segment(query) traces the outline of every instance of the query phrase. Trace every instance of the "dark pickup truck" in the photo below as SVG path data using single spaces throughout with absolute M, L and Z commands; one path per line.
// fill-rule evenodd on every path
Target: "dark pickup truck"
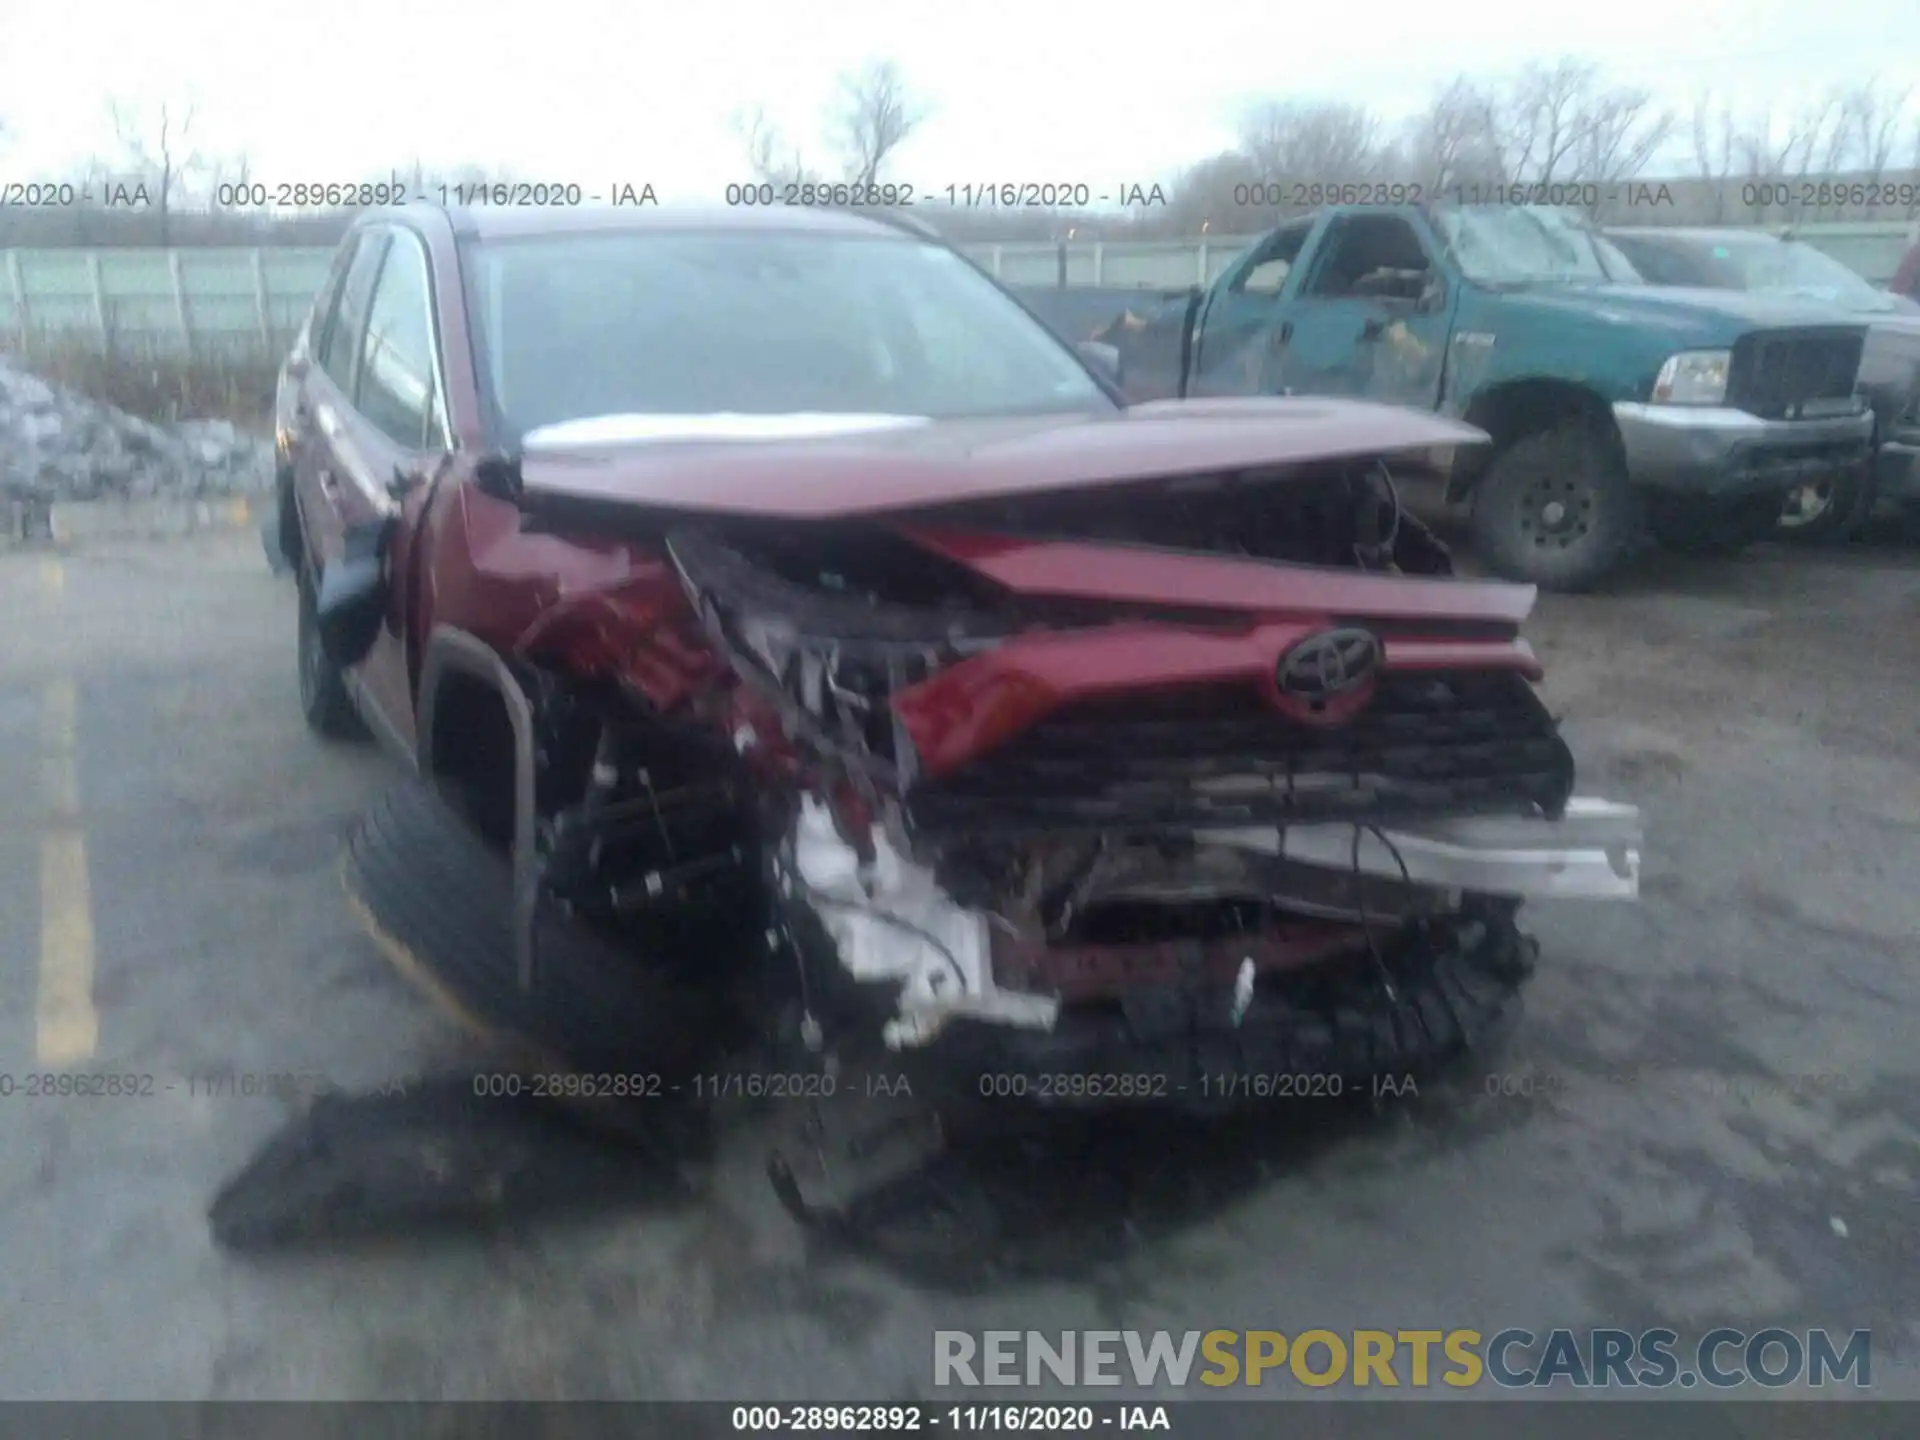
M 1771 531 L 1787 494 L 1809 478 L 1867 464 L 1874 419 L 1856 389 L 1867 326 L 1832 308 L 1722 290 L 1665 288 L 1646 284 L 1621 252 L 1581 218 L 1563 210 L 1517 206 L 1335 207 L 1283 224 L 1250 248 L 1210 287 L 1145 318 L 1124 317 L 1100 336 L 1122 351 L 1130 393 L 1140 398 L 1169 395 L 1288 394 L 1363 397 L 1435 411 L 1484 429 L 1494 441 L 1448 464 L 1448 500 L 1469 502 L 1481 558 L 1499 573 L 1561 591 L 1589 588 L 1614 572 L 1648 530 L 1665 545 L 1688 550 L 1734 550 Z

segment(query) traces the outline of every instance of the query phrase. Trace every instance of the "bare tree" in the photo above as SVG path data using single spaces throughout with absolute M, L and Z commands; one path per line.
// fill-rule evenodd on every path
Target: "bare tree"
M 1650 93 L 1640 88 L 1605 86 L 1599 68 L 1592 62 L 1566 56 L 1550 65 L 1529 65 L 1505 88 L 1491 106 L 1493 143 L 1499 152 L 1502 178 L 1506 183 L 1528 186 L 1580 183 L 1603 187 L 1638 175 L 1671 134 L 1675 120 L 1670 112 L 1654 107 Z M 1609 197 L 1603 188 L 1589 209 L 1599 210 Z
M 1741 144 L 1740 129 L 1731 106 L 1715 98 L 1711 91 L 1703 91 L 1693 104 L 1689 121 L 1694 172 L 1708 190 L 1709 222 L 1717 225 L 1725 222 L 1732 207 L 1731 180 L 1735 173 Z
M 1496 138 L 1497 99 L 1477 83 L 1462 77 L 1454 80 L 1432 100 L 1427 109 L 1405 127 L 1401 151 L 1409 178 L 1422 185 L 1429 194 L 1439 194 L 1457 187 L 1497 183 L 1503 179 L 1502 157 Z
M 1671 134 L 1676 120 L 1671 112 L 1654 107 L 1648 90 L 1619 86 L 1591 96 L 1579 114 L 1572 150 L 1573 178 L 1598 185 L 1603 203 L 1609 186 L 1640 175 Z
M 1776 114 L 1770 109 L 1762 112 L 1754 123 L 1742 129 L 1736 141 L 1745 178 L 1756 183 L 1781 179 L 1789 175 L 1793 156 L 1798 141 L 1794 130 L 1789 126 L 1784 137 L 1776 137 Z
M 1845 161 L 1849 170 L 1870 184 L 1877 184 L 1889 173 L 1912 98 L 1912 90 L 1884 88 L 1876 79 L 1846 91 L 1838 98 L 1837 127 L 1846 140 Z
M 1509 87 L 1494 108 L 1494 138 L 1501 151 L 1503 179 L 1514 183 L 1540 184 L 1574 179 L 1568 172 L 1578 137 L 1579 111 L 1596 84 L 1598 71 L 1593 63 L 1565 57 L 1550 67 L 1531 65 Z
M 756 105 L 735 113 L 731 124 L 743 145 L 749 170 L 756 181 L 781 185 L 811 182 L 817 179 L 816 172 L 806 165 L 798 148 L 789 146 L 762 106 Z
M 888 156 L 909 137 L 925 117 L 925 107 L 912 98 L 897 64 L 889 60 L 880 60 L 840 79 L 841 97 L 834 125 L 847 179 L 862 189 L 873 186 Z
M 1341 183 L 1368 178 L 1376 168 L 1379 144 L 1377 120 L 1362 106 L 1336 102 L 1317 103 L 1268 100 L 1247 111 L 1239 131 L 1240 145 L 1263 180 Z
M 1806 104 L 1784 124 L 1782 135 L 1775 137 L 1772 112 L 1768 112 L 1748 148 L 1756 179 L 1794 182 L 1832 173 L 1841 163 L 1848 147 L 1848 137 L 1841 119 L 1841 96 L 1837 90 Z M 1771 208 L 1783 210 L 1790 221 L 1805 219 L 1808 209 L 1799 184 L 1776 187 L 1784 201 Z
M 180 107 L 163 101 L 149 111 L 110 100 L 109 113 L 126 166 L 142 184 L 153 187 L 149 199 L 158 221 L 159 244 L 170 244 L 172 215 L 190 177 L 204 168 L 202 159 L 193 143 L 194 108 L 190 103 Z
M 1914 178 L 1920 181 L 1920 118 L 1915 118 L 1908 147 L 1908 172 Z M 1910 219 L 1920 215 L 1920 184 L 1915 184 L 1912 188 L 1912 196 L 1906 208 L 1906 217 Z
M 215 207 L 221 207 L 220 193 L 225 189 L 231 198 L 227 203 L 244 207 L 248 205 L 247 195 L 253 180 L 251 157 L 246 151 L 210 159 L 206 164 L 207 190 Z
M 1818 175 L 1831 176 L 1843 170 L 1851 147 L 1851 136 L 1846 116 L 1846 93 L 1835 88 L 1807 110 L 1802 130 L 1806 140 L 1800 152 L 1799 175 L 1804 178 Z

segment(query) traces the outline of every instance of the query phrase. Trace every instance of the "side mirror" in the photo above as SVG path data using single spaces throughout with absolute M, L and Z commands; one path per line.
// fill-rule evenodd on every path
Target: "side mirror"
M 1089 340 L 1079 342 L 1076 348 L 1083 359 L 1112 383 L 1119 386 L 1123 381 L 1123 365 L 1121 353 L 1116 346 L 1106 342 Z
M 343 554 L 323 565 L 315 604 L 322 651 L 335 666 L 343 669 L 360 663 L 374 644 L 387 609 L 386 547 L 394 524 L 391 516 L 352 527 L 345 532 Z

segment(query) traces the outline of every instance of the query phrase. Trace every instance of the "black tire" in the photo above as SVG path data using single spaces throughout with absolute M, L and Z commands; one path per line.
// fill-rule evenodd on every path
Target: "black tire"
M 276 575 L 289 574 L 302 560 L 302 540 L 299 517 L 293 493 L 291 473 L 283 467 L 278 472 L 273 509 L 261 521 L 262 544 L 271 572 Z
M 300 704 L 308 727 L 317 735 L 332 740 L 359 738 L 365 731 L 340 669 L 326 656 L 319 635 L 316 600 L 312 581 L 302 566 L 298 580 L 298 625 L 297 658 Z
M 1774 526 L 1778 538 L 1800 544 L 1815 545 L 1838 543 L 1852 538 L 1861 529 L 1873 507 L 1872 489 L 1862 468 L 1853 468 L 1790 491 Z
M 1569 422 L 1510 441 L 1492 460 L 1473 493 L 1471 529 L 1480 558 L 1498 574 L 1556 591 L 1575 592 L 1593 588 L 1617 572 L 1632 553 L 1640 532 L 1639 506 L 1615 438 L 1590 424 Z
M 390 961 L 468 1026 L 518 1051 L 588 1075 L 659 1078 L 660 1095 L 708 1062 L 730 1038 L 731 1011 L 724 985 L 747 956 L 716 952 L 744 945 L 741 936 L 715 937 L 712 945 L 641 954 L 565 917 L 543 912 L 536 921 L 535 981 L 529 992 L 519 987 L 511 910 L 512 876 L 509 858 L 491 849 L 429 784 L 412 780 L 376 800 L 349 838 L 347 886 Z
M 1775 534 L 1780 514 L 1780 500 L 1770 495 L 1744 497 L 1732 502 L 1710 502 L 1662 497 L 1648 504 L 1646 518 L 1651 533 L 1662 547 L 1676 553 L 1700 556 L 1732 556 Z

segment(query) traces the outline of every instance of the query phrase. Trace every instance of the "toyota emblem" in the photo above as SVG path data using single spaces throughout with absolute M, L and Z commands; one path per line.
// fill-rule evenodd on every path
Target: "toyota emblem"
M 1365 629 L 1347 628 L 1319 632 L 1296 643 L 1280 657 L 1276 670 L 1276 685 L 1281 694 L 1317 707 L 1368 685 L 1373 680 L 1381 659 L 1381 646 L 1376 636 Z

